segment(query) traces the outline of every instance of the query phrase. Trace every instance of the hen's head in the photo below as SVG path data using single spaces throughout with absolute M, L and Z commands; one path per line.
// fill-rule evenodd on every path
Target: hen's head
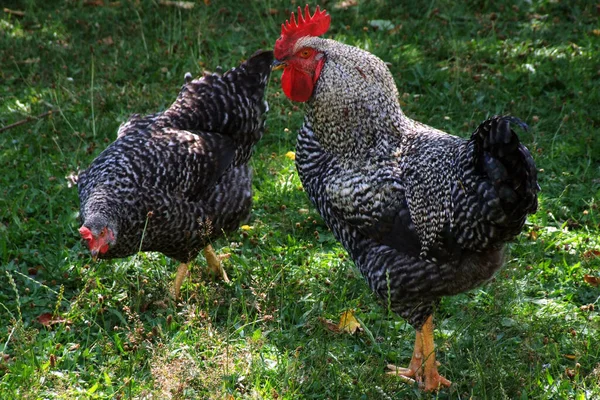
M 282 24 L 281 35 L 275 44 L 274 53 L 276 60 L 274 69 L 284 68 L 281 82 L 283 90 L 287 97 L 294 101 L 305 102 L 310 98 L 313 92 L 314 86 L 318 79 L 325 60 L 324 53 L 314 47 L 302 45 L 301 39 L 307 37 L 316 37 L 324 34 L 330 27 L 330 17 L 325 10 L 321 11 L 318 5 L 313 16 L 310 15 L 309 5 L 306 5 L 304 16 L 300 7 L 298 7 L 298 21 L 297 23 L 293 11 L 289 20 Z
M 114 230 L 110 228 L 105 224 L 86 223 L 80 227 L 79 232 L 82 238 L 87 241 L 87 244 L 93 258 L 95 259 L 99 256 L 97 255 L 106 253 L 112 245 L 116 244 L 116 239 Z

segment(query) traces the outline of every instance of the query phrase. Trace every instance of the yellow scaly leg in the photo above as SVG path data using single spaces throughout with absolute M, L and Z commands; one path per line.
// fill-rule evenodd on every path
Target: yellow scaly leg
M 180 290 L 181 286 L 187 275 L 189 270 L 188 267 L 188 263 L 181 263 L 178 268 L 177 271 L 174 283 L 174 291 L 175 299 L 179 299 L 180 295 Z
M 422 350 L 423 344 L 421 332 L 417 330 L 416 332 L 415 343 L 412 357 L 408 368 L 399 367 L 391 364 L 386 365 L 388 370 L 387 374 L 396 376 L 408 384 L 413 384 L 416 382 L 422 382 L 422 378 L 423 372 L 422 368 L 423 356 Z
M 438 372 L 435 354 L 435 348 L 433 332 L 433 317 L 429 316 L 421 330 L 423 341 L 424 369 L 424 391 L 438 391 L 442 386 L 446 387 L 450 387 L 451 383 L 449 380 L 439 374 Z
M 204 249 L 204 254 L 207 261 L 208 268 L 211 273 L 215 276 L 219 277 L 225 282 L 230 282 L 228 277 L 226 273 L 221 264 L 221 259 L 228 257 L 230 255 L 217 256 L 212 246 L 209 243 Z

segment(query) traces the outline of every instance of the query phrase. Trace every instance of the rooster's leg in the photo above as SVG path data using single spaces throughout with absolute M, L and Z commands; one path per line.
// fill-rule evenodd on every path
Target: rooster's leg
M 433 321 L 432 316 L 429 316 L 422 328 L 416 331 L 416 336 L 415 345 L 412 358 L 408 368 L 402 368 L 391 365 L 387 366 L 390 371 L 389 374 L 398 376 L 408 383 L 414 383 L 415 379 L 425 391 L 437 391 L 441 386 L 449 387 L 452 383 L 438 373 L 435 355 L 435 349 L 433 335 Z
M 179 299 L 180 291 L 181 286 L 187 275 L 188 271 L 188 263 L 181 263 L 178 268 L 177 270 L 176 277 L 174 283 L 174 291 L 175 299 Z
M 408 368 L 404 368 L 389 364 L 387 367 L 389 371 L 388 374 L 395 375 L 406 378 L 413 378 L 405 380 L 410 383 L 414 383 L 413 379 L 421 383 L 423 373 L 422 369 L 423 357 L 423 341 L 421 332 L 417 329 L 416 334 L 414 349 L 412 357 Z
M 424 391 L 434 391 L 438 390 L 443 386 L 448 387 L 452 384 L 450 381 L 442 376 L 438 372 L 435 354 L 435 348 L 433 334 L 433 319 L 430 315 L 421 329 L 421 333 L 423 346 L 424 366 Z
M 209 243 L 204 249 L 204 253 L 207 263 L 209 271 L 215 276 L 219 277 L 226 282 L 230 282 L 227 275 L 221 264 L 221 259 L 229 256 L 227 255 L 221 256 L 217 256 L 212 246 Z

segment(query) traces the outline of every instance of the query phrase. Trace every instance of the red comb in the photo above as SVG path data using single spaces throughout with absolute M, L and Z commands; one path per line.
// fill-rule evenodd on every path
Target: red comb
M 82 238 L 89 241 L 89 239 L 90 241 L 93 237 L 92 233 L 90 229 L 84 226 L 82 226 L 79 230 L 79 232 Z
M 292 12 L 289 21 L 282 25 L 281 35 L 284 36 L 292 35 L 297 37 L 308 36 L 319 36 L 325 33 L 328 29 L 330 25 L 330 16 L 326 14 L 326 10 L 321 11 L 319 6 L 317 6 L 314 15 L 311 17 L 308 3 L 305 7 L 305 14 L 303 17 L 301 8 L 298 6 L 298 24 L 296 21 L 294 13 Z
M 321 11 L 318 5 L 313 16 L 311 16 L 308 4 L 306 4 L 303 16 L 301 7 L 298 7 L 298 22 L 297 22 L 293 11 L 289 19 L 281 27 L 281 37 L 276 41 L 275 48 L 275 58 L 280 59 L 290 51 L 297 39 L 306 36 L 319 36 L 324 34 L 329 29 L 330 23 L 330 17 L 325 10 Z

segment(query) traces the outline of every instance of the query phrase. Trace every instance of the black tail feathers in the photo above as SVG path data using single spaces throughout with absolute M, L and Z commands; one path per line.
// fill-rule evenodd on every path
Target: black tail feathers
M 518 118 L 510 116 L 494 116 L 480 124 L 470 138 L 476 145 L 475 158 L 476 168 L 490 179 L 495 188 L 505 213 L 510 219 L 515 221 L 523 219 L 527 214 L 534 213 L 537 208 L 537 193 L 539 189 L 537 181 L 537 170 L 533 159 L 529 151 L 519 140 L 518 136 L 511 128 L 511 123 L 528 131 L 527 125 Z

